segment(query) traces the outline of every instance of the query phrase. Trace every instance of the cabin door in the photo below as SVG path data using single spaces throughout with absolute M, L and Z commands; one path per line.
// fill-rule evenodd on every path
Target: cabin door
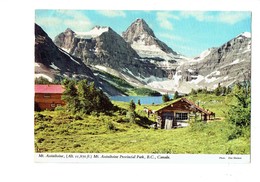
M 172 129 L 173 125 L 173 117 L 171 116 L 165 116 L 165 127 L 163 128 L 168 129 Z

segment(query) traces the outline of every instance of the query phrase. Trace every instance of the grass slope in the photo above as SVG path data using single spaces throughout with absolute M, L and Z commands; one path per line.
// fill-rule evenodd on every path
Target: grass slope
M 249 137 L 242 137 L 231 140 L 229 138 L 233 128 L 223 119 L 212 122 L 206 124 L 198 123 L 190 127 L 171 130 L 148 129 L 140 125 L 127 122 L 125 117 L 126 111 L 122 109 L 114 113 L 107 115 L 100 113 L 93 113 L 90 115 L 73 115 L 64 111 L 51 111 L 35 112 L 35 152 L 65 152 L 100 153 L 160 153 L 183 154 L 250 154 L 250 141 Z M 225 109 L 225 100 L 230 98 L 197 96 L 198 97 L 189 99 L 199 100 L 208 108 L 217 113 L 221 113 L 218 108 Z M 146 116 L 142 110 L 144 106 L 142 105 L 136 107 L 136 112 L 140 115 Z M 128 103 L 114 102 L 114 104 L 127 109 Z M 162 105 L 149 106 L 154 109 L 164 106 Z M 140 117 L 137 123 L 141 123 L 142 118 Z M 223 113 L 220 117 L 224 117 Z
M 125 95 L 138 96 L 158 96 L 162 95 L 158 92 L 147 88 L 138 88 L 133 86 L 121 78 L 115 76 L 106 72 L 98 70 L 94 70 L 94 72 L 101 80 L 106 82 L 119 91 L 123 94 Z

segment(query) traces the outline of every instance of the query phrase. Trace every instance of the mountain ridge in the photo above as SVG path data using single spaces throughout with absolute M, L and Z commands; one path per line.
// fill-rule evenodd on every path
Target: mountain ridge
M 199 55 L 193 58 L 188 58 L 174 51 L 156 37 L 153 31 L 143 19 L 137 19 L 123 32 L 121 36 L 114 31 L 111 27 L 97 26 L 87 32 L 75 32 L 69 28 L 55 37 L 54 42 L 56 46 L 60 48 L 60 52 L 67 53 L 73 58 L 78 59 L 87 66 L 89 66 L 94 69 L 105 71 L 115 76 L 122 78 L 134 86 L 141 87 L 145 87 L 166 93 L 169 93 L 177 91 L 181 93 L 189 93 L 191 89 L 197 89 L 206 87 L 210 90 L 214 89 L 219 83 L 223 86 L 229 86 L 244 79 L 250 80 L 251 68 L 251 34 L 247 32 L 242 33 L 218 47 L 208 48 Z M 168 47 L 163 48 L 164 44 Z
M 69 51 L 70 54 L 83 60 L 86 65 L 91 65 L 99 69 L 105 67 L 111 71 L 112 71 L 112 74 L 123 76 L 127 80 L 133 82 L 137 85 L 141 86 L 144 85 L 150 76 L 153 76 L 157 78 L 164 78 L 166 74 L 164 70 L 157 68 L 155 64 L 151 63 L 145 59 L 141 59 L 134 49 L 118 34 L 110 27 L 105 28 L 108 30 L 94 36 L 90 32 L 94 32 L 95 27 L 88 32 L 83 33 L 83 35 L 89 35 L 87 36 L 81 36 L 76 34 L 71 34 L 66 39 L 62 39 L 67 32 L 63 32 L 56 37 L 54 43 L 62 49 Z M 70 43 L 65 43 L 67 39 Z M 70 47 L 66 47 L 66 45 L 71 45 Z
M 176 71 L 172 79 L 164 83 L 157 83 L 159 82 L 150 83 L 150 86 L 154 88 L 163 88 L 167 87 L 171 89 L 176 90 L 183 93 L 189 93 L 193 89 L 198 89 L 207 88 L 208 90 L 212 90 L 216 88 L 219 84 L 226 87 L 231 86 L 235 83 L 244 81 L 245 80 L 250 80 L 251 70 L 251 37 L 248 32 L 246 37 L 242 32 L 241 34 L 223 44 L 219 47 L 210 48 L 203 52 L 198 56 L 180 64 L 176 69 Z

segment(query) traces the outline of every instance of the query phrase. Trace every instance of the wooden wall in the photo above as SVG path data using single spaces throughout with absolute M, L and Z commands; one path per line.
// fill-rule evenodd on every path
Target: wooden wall
M 60 105 L 62 106 L 65 105 L 65 102 L 61 100 L 61 95 L 63 94 L 49 94 L 35 93 L 35 109 L 36 111 L 38 107 L 38 110 L 54 110 L 55 108 L 56 107 Z

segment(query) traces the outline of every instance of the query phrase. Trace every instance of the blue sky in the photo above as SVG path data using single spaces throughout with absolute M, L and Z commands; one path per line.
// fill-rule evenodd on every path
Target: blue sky
M 54 39 L 54 37 L 68 28 L 80 32 L 88 31 L 96 25 L 105 26 L 109 26 L 121 35 L 130 25 L 134 21 L 138 18 L 143 18 L 153 30 L 156 36 L 174 50 L 188 57 L 193 57 L 198 55 L 207 48 L 218 47 L 243 32 L 251 32 L 251 13 L 247 11 L 146 11 L 118 10 L 114 11 L 108 10 L 104 10 L 100 11 L 96 10 L 35 10 L 35 22 L 42 27 L 51 38 Z

